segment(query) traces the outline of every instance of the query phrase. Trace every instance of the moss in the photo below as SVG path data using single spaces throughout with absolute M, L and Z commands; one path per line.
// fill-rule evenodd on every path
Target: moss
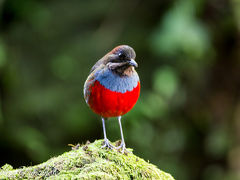
M 170 180 L 174 180 L 171 175 L 160 170 L 154 165 L 147 162 L 131 153 L 126 154 L 122 154 L 116 150 L 102 149 L 101 147 L 103 140 L 97 140 L 93 143 L 88 143 L 82 146 L 78 145 L 72 148 L 72 150 L 61 155 L 57 157 L 54 157 L 43 163 L 38 165 L 29 167 L 25 167 L 18 169 L 14 169 L 8 164 L 4 165 L 0 170 L 0 179 L 44 179 L 149 179 Z M 130 148 L 128 151 L 132 151 Z

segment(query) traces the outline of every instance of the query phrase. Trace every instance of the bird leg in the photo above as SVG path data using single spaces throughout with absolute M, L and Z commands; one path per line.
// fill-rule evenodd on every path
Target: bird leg
M 116 149 L 122 149 L 122 151 L 120 152 L 124 153 L 125 151 L 129 153 L 129 151 L 127 151 L 124 139 L 122 127 L 121 122 L 121 116 L 119 116 L 118 119 L 119 124 L 120 128 L 121 136 L 121 142 L 120 146 L 116 147 Z
M 103 148 L 107 147 L 107 148 L 111 149 L 116 148 L 114 146 L 110 144 L 109 140 L 107 139 L 106 132 L 105 124 L 105 120 L 102 116 L 103 133 L 104 133 L 104 143 L 102 147 Z

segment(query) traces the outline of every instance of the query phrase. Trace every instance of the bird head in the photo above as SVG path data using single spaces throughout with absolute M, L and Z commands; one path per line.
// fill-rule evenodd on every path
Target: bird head
M 135 67 L 138 67 L 138 65 L 135 60 L 136 54 L 134 50 L 134 49 L 127 45 L 122 45 L 115 47 L 113 50 L 108 53 L 98 61 L 96 63 L 92 68 L 91 71 L 92 72 L 97 69 L 104 67 L 106 67 L 113 71 L 115 73 L 116 73 L 121 76 L 123 75 L 127 75 L 130 76 L 134 70 Z
M 119 46 L 118 46 L 111 51 L 105 56 L 104 56 L 107 67 L 114 72 L 120 75 L 130 75 L 133 70 L 134 72 L 134 68 L 139 66 L 138 65 L 135 60 L 136 54 L 134 50 L 134 49 L 127 45 L 121 45 Z

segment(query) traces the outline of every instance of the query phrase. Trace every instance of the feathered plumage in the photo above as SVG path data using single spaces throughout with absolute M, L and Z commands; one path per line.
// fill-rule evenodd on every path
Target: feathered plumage
M 119 120 L 120 128 L 121 126 L 121 116 L 125 114 L 130 111 L 137 101 L 140 93 L 140 84 L 139 77 L 134 68 L 138 66 L 135 60 L 136 55 L 134 49 L 126 45 L 122 45 L 115 48 L 98 61 L 96 63 L 92 68 L 90 74 L 87 79 L 84 85 L 84 97 L 86 102 L 93 111 L 101 116 L 102 116 L 105 142 L 105 146 L 112 148 L 113 146 L 109 144 L 108 140 L 106 136 L 104 118 L 114 117 L 118 116 Z M 122 143 L 120 147 L 125 151 L 125 145 L 123 137 L 122 130 L 121 131 L 122 139 Z

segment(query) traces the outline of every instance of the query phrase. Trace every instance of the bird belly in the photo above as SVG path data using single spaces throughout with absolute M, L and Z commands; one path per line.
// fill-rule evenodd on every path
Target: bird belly
M 135 105 L 140 94 L 140 82 L 138 82 L 137 86 L 130 91 L 127 91 L 124 93 L 112 91 L 108 89 L 102 85 L 96 80 L 94 84 L 90 87 L 89 86 L 90 93 L 91 91 L 89 98 L 88 103 L 91 109 L 96 113 L 102 116 L 103 117 L 112 117 L 121 116 L 125 114 L 132 109 L 134 105 Z

